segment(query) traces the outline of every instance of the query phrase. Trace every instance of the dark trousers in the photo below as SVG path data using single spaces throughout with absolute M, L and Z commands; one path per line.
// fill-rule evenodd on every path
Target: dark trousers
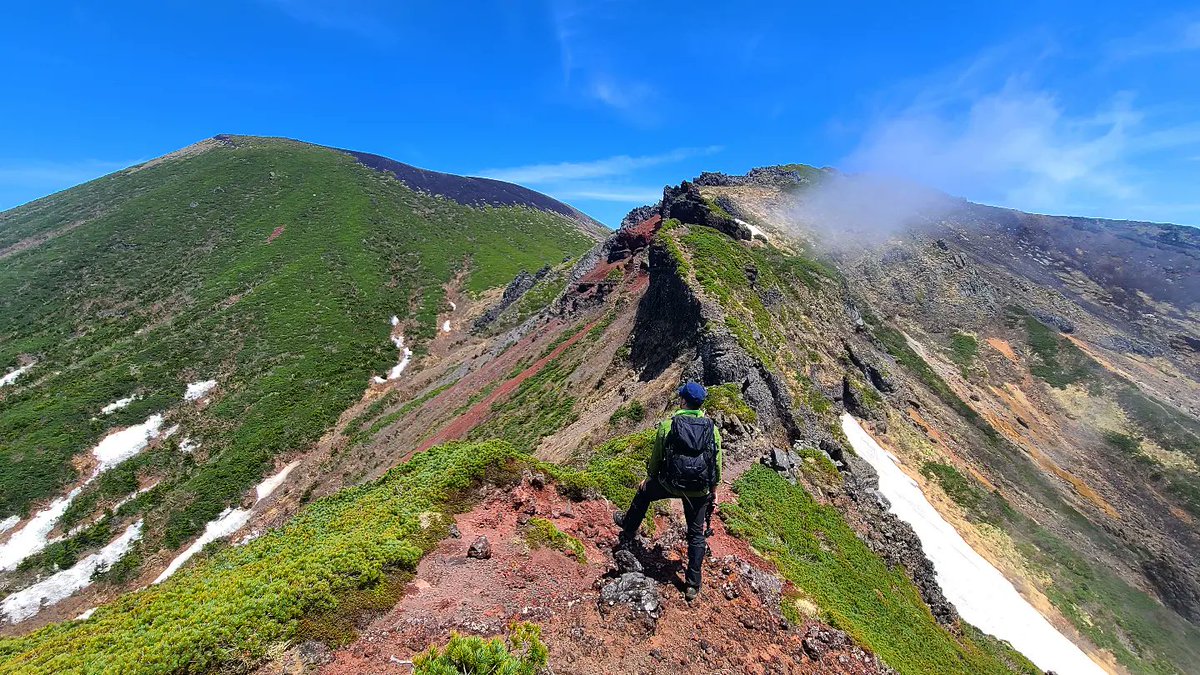
M 651 502 L 663 499 L 676 498 L 682 501 L 687 525 L 688 561 L 686 576 L 687 585 L 699 588 L 701 584 L 701 569 L 707 547 L 705 533 L 707 526 L 707 517 L 714 494 L 694 497 L 680 497 L 670 493 L 654 478 L 649 478 L 635 496 L 624 517 L 624 536 L 630 539 L 636 535 L 638 529 L 646 514 Z

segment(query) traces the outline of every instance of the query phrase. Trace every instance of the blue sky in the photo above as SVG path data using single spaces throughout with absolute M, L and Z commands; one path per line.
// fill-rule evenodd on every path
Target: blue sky
M 0 113 L 0 209 L 10 207 L 219 133 L 276 135 L 376 153 L 431 169 L 512 179 L 558 197 L 613 225 L 634 205 L 653 201 L 665 186 L 708 169 L 740 173 L 754 166 L 792 162 L 901 175 L 974 200 L 1032 211 L 1200 224 L 1200 12 L 1193 3 L 1065 2 L 932 4 L 880 2 L 838 3 L 564 2 L 444 3 L 267 0 L 238 2 L 9 3 L 0 26 L 0 52 L 5 74 Z

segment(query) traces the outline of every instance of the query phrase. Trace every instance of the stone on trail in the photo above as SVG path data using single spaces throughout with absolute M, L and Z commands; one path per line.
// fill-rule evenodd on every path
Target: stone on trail
M 490 543 L 486 537 L 481 535 L 470 545 L 467 554 L 467 558 L 484 559 L 490 559 L 492 552 Z

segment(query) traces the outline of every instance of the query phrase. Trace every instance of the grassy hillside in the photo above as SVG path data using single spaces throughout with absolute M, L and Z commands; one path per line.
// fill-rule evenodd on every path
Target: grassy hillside
M 206 672 L 220 664 L 255 664 L 272 644 L 294 638 L 328 637 L 327 625 L 351 634 L 354 606 L 374 599 L 389 607 L 403 587 L 388 583 L 389 576 L 410 571 L 431 545 L 445 535 L 451 519 L 437 516 L 455 497 L 480 480 L 513 471 L 521 458 L 511 446 L 500 441 L 477 444 L 449 444 L 418 455 L 374 484 L 345 490 L 309 506 L 285 527 L 241 547 L 226 548 L 209 559 L 184 570 L 161 585 L 127 595 L 100 610 L 87 622 L 72 621 L 55 624 L 23 638 L 0 640 L 0 673 L 36 674 Z
M 276 139 L 237 138 L 208 142 L 212 149 L 114 174 L 0 215 L 0 373 L 35 358 L 37 365 L 0 394 L 0 517 L 26 512 L 78 477 L 69 459 L 92 446 L 112 428 L 140 422 L 153 412 L 168 412 L 167 425 L 183 422 L 176 440 L 189 435 L 202 445 L 199 454 L 147 453 L 130 465 L 164 481 L 133 509 L 152 510 L 166 546 L 177 547 L 258 480 L 275 455 L 310 445 L 363 390 L 370 376 L 395 363 L 397 350 L 387 340 L 391 315 L 404 319 L 406 336 L 418 346 L 435 333 L 435 317 L 444 303 L 443 285 L 463 271 L 468 292 L 505 284 L 522 268 L 536 269 L 587 249 L 593 241 L 565 216 L 522 207 L 475 208 L 410 190 L 395 179 L 358 164 L 351 156 L 325 148 Z M 186 382 L 212 378 L 218 381 L 211 405 L 200 414 L 179 404 Z M 112 415 L 99 414 L 101 407 L 135 393 L 141 398 Z

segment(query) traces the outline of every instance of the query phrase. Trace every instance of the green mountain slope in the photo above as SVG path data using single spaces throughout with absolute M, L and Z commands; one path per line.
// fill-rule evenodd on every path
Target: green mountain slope
M 397 362 L 387 320 L 397 314 L 417 348 L 436 332 L 435 317 L 444 302 L 443 285 L 460 273 L 469 292 L 504 284 L 523 268 L 535 269 L 588 249 L 594 237 L 565 216 L 526 207 L 476 208 L 411 190 L 393 178 L 358 164 L 350 155 L 320 147 L 277 139 L 223 138 L 49 197 L 0 215 L 0 372 L 30 360 L 37 363 L 0 396 L 0 516 L 25 513 L 82 474 L 69 462 L 115 427 L 139 423 L 152 413 L 168 412 L 167 424 L 184 424 L 172 444 L 123 464 L 124 482 L 114 486 L 110 477 L 91 485 L 78 502 L 99 489 L 121 497 L 134 472 L 155 474 L 162 482 L 126 510 L 151 512 L 168 547 L 177 547 L 255 483 L 276 454 L 309 446 L 364 389 L 369 379 Z M 200 415 L 178 407 L 186 382 L 217 379 L 212 404 Z M 198 441 L 203 451 L 193 456 L 172 451 L 174 442 L 186 435 Z M 111 415 L 100 414 L 101 407 L 132 394 L 140 398 Z

